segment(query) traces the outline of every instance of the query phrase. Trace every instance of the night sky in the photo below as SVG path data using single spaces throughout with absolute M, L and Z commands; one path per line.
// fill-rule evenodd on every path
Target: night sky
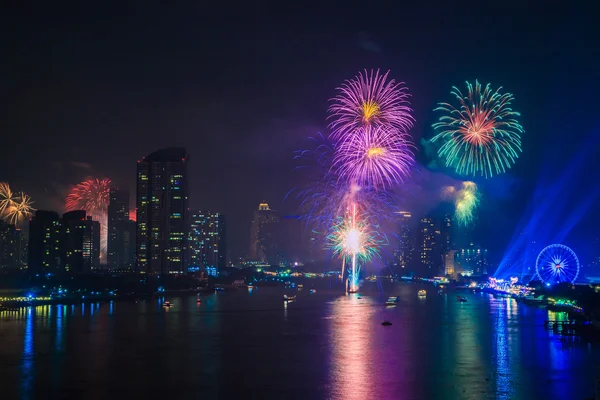
M 484 197 L 477 230 L 498 259 L 530 206 L 537 187 L 549 188 L 571 164 L 576 170 L 563 186 L 557 184 L 536 202 L 572 195 L 562 210 L 568 213 L 582 198 L 589 204 L 565 239 L 584 255 L 598 233 L 597 165 L 600 130 L 600 32 L 595 8 L 576 7 L 585 2 L 569 2 L 557 7 L 551 2 L 530 3 L 480 2 L 477 6 L 427 2 L 348 2 L 228 2 L 228 6 L 205 1 L 181 2 L 176 6 L 167 2 L 139 1 L 65 7 L 55 2 L 15 6 L 3 11 L 1 117 L 0 180 L 33 196 L 36 208 L 61 210 L 67 189 L 87 177 L 107 177 L 134 192 L 136 160 L 165 146 L 185 146 L 190 154 L 191 206 L 217 210 L 227 214 L 233 255 L 247 252 L 252 209 L 263 199 L 283 212 L 294 212 L 293 202 L 284 202 L 285 193 L 301 183 L 294 170 L 293 151 L 308 146 L 307 136 L 326 131 L 327 105 L 337 86 L 363 69 L 381 68 L 408 85 L 417 122 L 412 132 L 415 142 L 432 136 L 435 103 L 450 100 L 450 88 L 475 79 L 502 87 L 515 95 L 514 108 L 522 113 L 524 152 L 509 174 L 481 183 Z M 418 180 L 429 200 L 413 199 L 415 204 L 431 203 L 437 183 L 448 179 L 422 146 L 418 146 Z

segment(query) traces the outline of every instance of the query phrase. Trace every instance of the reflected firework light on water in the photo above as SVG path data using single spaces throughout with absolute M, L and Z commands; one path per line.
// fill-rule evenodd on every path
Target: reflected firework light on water
M 65 206 L 67 212 L 77 210 L 85 210 L 87 214 L 100 223 L 101 246 L 100 253 L 100 258 L 101 264 L 105 264 L 107 255 L 107 211 L 110 198 L 110 187 L 111 183 L 110 179 L 89 179 L 80 183 L 72 188 L 66 199 Z

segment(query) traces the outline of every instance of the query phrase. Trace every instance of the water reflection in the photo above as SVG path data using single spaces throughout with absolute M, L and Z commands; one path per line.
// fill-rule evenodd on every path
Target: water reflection
M 508 331 L 508 320 L 512 305 L 513 299 L 508 298 L 495 302 L 497 306 L 496 315 L 496 325 L 494 346 L 495 350 L 496 374 L 495 378 L 496 384 L 496 394 L 498 399 L 507 399 L 512 398 L 513 392 L 513 387 L 511 384 L 511 372 L 510 353 L 511 349 L 509 345 L 509 341 L 512 337 Z
M 331 345 L 332 349 L 331 376 L 334 398 L 353 400 L 360 400 L 372 398 L 373 393 L 371 389 L 373 375 L 370 369 L 370 337 L 372 325 L 369 321 L 368 300 L 364 299 L 361 304 L 355 297 L 341 297 L 333 302 L 333 316 L 331 320 Z
M 23 341 L 23 350 L 21 360 L 21 399 L 28 399 L 33 397 L 34 365 L 34 312 L 30 306 L 25 311 L 25 327 Z

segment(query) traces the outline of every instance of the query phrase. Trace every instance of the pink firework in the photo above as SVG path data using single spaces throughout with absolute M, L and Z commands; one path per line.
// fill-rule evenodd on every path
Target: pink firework
M 412 127 L 414 122 L 409 105 L 410 94 L 402 82 L 396 83 L 394 79 L 388 80 L 389 71 L 381 76 L 379 70 L 368 73 L 365 69 L 364 75 L 360 72 L 354 79 L 348 80 L 338 89 L 338 95 L 331 99 L 332 103 L 329 108 L 331 122 L 330 126 L 332 139 L 337 140 L 352 134 L 358 129 L 369 126 L 384 126 L 390 128 L 394 128 L 402 133 L 408 132 Z
M 110 199 L 110 187 L 111 183 L 110 179 L 90 179 L 80 183 L 73 188 L 67 197 L 65 206 L 67 212 L 77 210 L 85 210 L 88 216 L 90 216 L 95 220 L 100 222 L 101 234 L 101 250 L 100 255 L 102 264 L 106 262 L 107 246 L 107 210 Z
M 414 156 L 412 150 L 413 145 L 409 135 L 393 128 L 378 126 L 367 126 L 356 130 L 354 134 L 341 141 L 336 149 L 333 161 L 333 166 L 337 171 L 340 178 L 362 187 L 371 187 L 384 189 L 402 181 L 409 174 L 414 161 Z

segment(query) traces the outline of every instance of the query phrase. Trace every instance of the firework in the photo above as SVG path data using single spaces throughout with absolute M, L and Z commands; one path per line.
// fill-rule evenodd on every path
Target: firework
M 462 189 L 456 192 L 455 205 L 455 217 L 459 224 L 465 226 L 471 223 L 474 218 L 474 212 L 478 205 L 480 200 L 477 185 L 473 182 L 462 182 Z
M 32 206 L 33 202 L 29 196 L 22 192 L 20 193 L 13 193 L 9 184 L 4 182 L 0 182 L 0 218 L 11 224 L 18 225 L 31 216 L 34 210 Z
M 340 91 L 337 96 L 333 98 L 329 110 L 332 121 L 330 125 L 331 137 L 336 140 L 352 134 L 359 128 L 369 126 L 383 126 L 396 129 L 401 132 L 406 132 L 412 128 L 414 120 L 412 116 L 408 101 L 410 97 L 408 90 L 403 83 L 396 83 L 394 79 L 388 80 L 389 71 L 381 75 L 379 70 L 368 73 L 365 69 L 364 74 L 360 73 L 353 79 L 347 81 L 336 90 Z
M 407 134 L 402 133 L 396 129 L 379 126 L 358 127 L 355 133 L 345 140 L 341 141 L 336 149 L 333 164 L 337 170 L 340 178 L 362 187 L 384 188 L 393 186 L 395 183 L 403 181 L 404 177 L 408 176 L 414 161 L 414 157 L 411 149 L 412 145 Z
M 445 165 L 455 169 L 459 174 L 470 175 L 479 175 L 487 178 L 504 172 L 513 165 L 521 152 L 521 139 L 520 134 L 525 131 L 516 119 L 521 115 L 511 109 L 510 105 L 513 100 L 513 95 L 509 93 L 501 94 L 502 87 L 494 91 L 488 83 L 482 90 L 482 86 L 477 80 L 474 85 L 468 82 L 466 96 L 458 88 L 453 87 L 452 93 L 456 98 L 458 107 L 448 103 L 441 103 L 435 110 L 443 113 L 438 122 L 432 126 L 438 133 L 432 138 L 432 142 L 442 142 L 437 154 L 445 160 Z
M 370 230 L 368 222 L 364 220 L 358 210 L 356 204 L 351 204 L 345 217 L 337 219 L 328 236 L 328 246 L 332 249 L 334 256 L 340 257 L 343 263 L 342 272 L 342 277 L 344 274 L 344 266 L 349 263 L 350 269 L 348 272 L 349 282 L 349 292 L 355 292 L 358 288 L 358 284 L 361 264 L 370 260 L 373 256 L 377 254 L 377 242 L 374 235 Z
M 105 263 L 107 251 L 107 212 L 110 196 L 110 179 L 90 179 L 76 185 L 71 191 L 66 199 L 66 211 L 83 210 L 95 220 L 100 222 L 101 247 L 100 252 L 101 263 Z
M 5 220 L 11 224 L 18 225 L 25 220 L 31 217 L 34 210 L 32 206 L 33 202 L 29 196 L 22 192 L 13 198 L 15 199 L 10 206 L 8 206 L 4 212 L 4 216 Z
M 324 238 L 331 228 L 332 222 L 339 216 L 345 214 L 349 204 L 354 203 L 369 205 L 362 212 L 363 217 L 375 225 L 380 225 L 398 210 L 399 199 L 391 190 L 377 190 L 371 187 L 360 187 L 339 178 L 338 172 L 332 165 L 334 154 L 334 145 L 326 138 L 320 134 L 309 139 L 313 142 L 313 148 L 295 152 L 295 158 L 300 164 L 296 169 L 304 173 L 304 177 L 309 183 L 303 188 L 296 191 L 296 198 L 301 199 L 300 210 L 303 218 L 313 231 L 317 238 Z
M 66 211 L 82 210 L 86 210 L 88 213 L 93 214 L 99 211 L 106 211 L 108 206 L 110 195 L 110 187 L 111 181 L 108 179 L 90 179 L 76 185 L 69 194 L 66 199 Z
M 0 215 L 3 215 L 9 207 L 11 207 L 16 200 L 16 199 L 11 189 L 9 184 L 4 182 L 0 182 Z

